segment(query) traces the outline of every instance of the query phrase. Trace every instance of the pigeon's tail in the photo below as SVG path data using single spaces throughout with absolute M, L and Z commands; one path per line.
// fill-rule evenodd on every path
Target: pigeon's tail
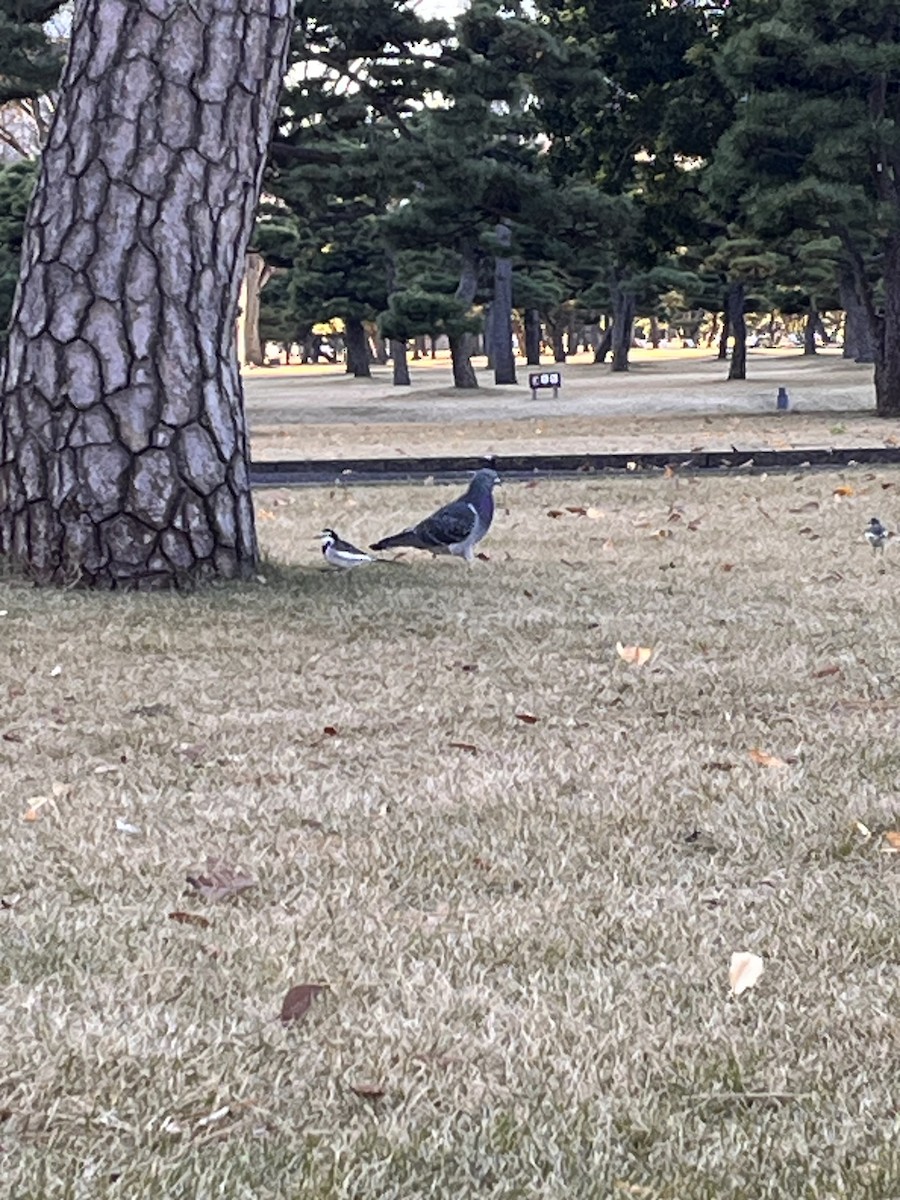
M 370 549 L 377 551 L 381 551 L 396 547 L 410 547 L 419 548 L 421 545 L 420 540 L 414 532 L 409 529 L 400 533 L 383 538 L 378 542 L 370 545 Z

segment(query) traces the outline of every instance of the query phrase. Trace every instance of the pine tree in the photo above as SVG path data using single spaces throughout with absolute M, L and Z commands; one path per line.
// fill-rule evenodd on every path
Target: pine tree
M 893 0 L 786 0 L 778 6 L 758 0 L 743 0 L 734 32 L 724 41 L 718 56 L 720 74 L 736 99 L 736 116 L 717 149 L 713 170 L 717 191 L 742 206 L 749 221 L 772 237 L 789 237 L 800 227 L 840 239 L 844 254 L 844 274 L 850 276 L 871 332 L 875 361 L 876 410 L 880 416 L 900 415 L 900 155 L 896 131 L 900 124 L 900 14 Z
M 60 99 L 26 223 L 22 263 L 0 396 L 0 552 L 41 583 L 78 582 L 87 586 L 162 586 L 214 576 L 248 576 L 256 569 L 257 549 L 249 484 L 247 437 L 233 341 L 238 291 L 287 51 L 292 14 L 287 0 L 195 0 L 189 5 L 157 0 L 80 0 L 74 10 L 70 48 Z

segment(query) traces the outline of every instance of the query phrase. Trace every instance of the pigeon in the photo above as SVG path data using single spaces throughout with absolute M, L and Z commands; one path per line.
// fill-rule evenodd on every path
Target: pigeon
M 449 554 L 464 558 L 469 564 L 473 561 L 475 547 L 488 532 L 494 516 L 493 488 L 501 483 L 498 474 L 492 468 L 482 468 L 475 473 L 465 494 L 416 524 L 395 535 L 389 536 L 371 545 L 371 549 L 378 551 L 396 547 L 409 547 L 430 551 L 433 555 Z
M 378 561 L 374 557 L 350 543 L 340 538 L 333 529 L 326 528 L 322 530 L 318 536 L 321 540 L 322 554 L 328 564 L 343 569 L 349 569 Z
M 885 544 L 891 535 L 877 517 L 872 517 L 865 531 L 864 535 L 869 544 L 872 548 L 874 554 L 884 551 Z

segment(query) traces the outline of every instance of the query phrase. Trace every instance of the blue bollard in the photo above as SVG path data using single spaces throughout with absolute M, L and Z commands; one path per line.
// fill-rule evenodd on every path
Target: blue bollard
M 778 389 L 776 403 L 776 409 L 779 411 L 787 411 L 789 408 L 789 396 L 786 388 L 781 385 Z

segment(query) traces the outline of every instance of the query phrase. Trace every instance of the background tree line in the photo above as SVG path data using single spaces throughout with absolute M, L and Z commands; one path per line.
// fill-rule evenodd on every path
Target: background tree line
M 528 362 L 537 362 L 543 340 L 561 362 L 579 339 L 615 371 L 626 371 L 636 317 L 694 336 L 705 313 L 713 315 L 731 379 L 745 377 L 748 314 L 778 313 L 805 323 L 805 350 L 813 353 L 823 310 L 844 310 L 845 355 L 875 363 L 876 405 L 882 415 L 900 414 L 900 18 L 888 0 L 734 0 L 729 5 L 698 0 L 539 0 L 529 5 L 473 0 L 453 22 L 427 16 L 409 0 L 298 0 L 288 70 L 247 266 L 243 298 L 248 358 L 261 362 L 266 341 L 310 347 L 314 325 L 337 318 L 341 321 L 349 372 L 368 375 L 372 352 L 393 359 L 395 383 L 408 383 L 407 358 L 425 335 L 449 339 L 456 387 L 478 387 L 471 360 L 478 336 L 498 383 L 516 382 L 513 336 Z M 0 0 L 0 325 L 6 325 L 15 287 L 24 218 L 64 49 L 63 25 L 48 25 L 64 6 L 32 0 Z

